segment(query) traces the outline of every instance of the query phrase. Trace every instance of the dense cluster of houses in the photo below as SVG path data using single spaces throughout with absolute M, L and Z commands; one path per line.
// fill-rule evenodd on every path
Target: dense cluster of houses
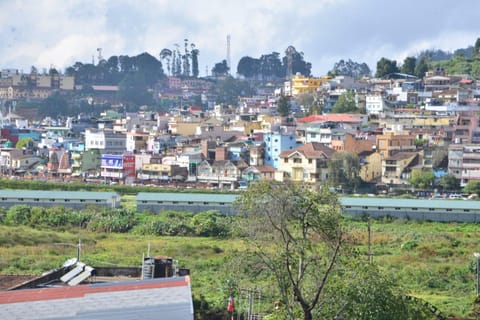
M 53 177 L 65 179 L 95 179 L 110 183 L 135 183 L 184 182 L 209 185 L 213 187 L 233 189 L 255 180 L 298 181 L 321 183 L 328 179 L 328 164 L 337 152 L 348 152 L 357 154 L 360 164 L 360 176 L 364 182 L 391 185 L 407 185 L 413 169 L 430 169 L 437 175 L 451 174 L 460 179 L 462 187 L 470 180 L 480 180 L 480 130 L 478 113 L 480 98 L 479 83 L 466 75 L 448 75 L 441 69 L 429 71 L 423 80 L 404 74 L 393 74 L 381 79 L 355 80 L 346 76 L 314 78 L 307 78 L 297 75 L 284 83 L 270 86 L 269 90 L 259 89 L 255 97 L 239 97 L 238 107 L 216 105 L 202 109 L 194 106 L 172 110 L 167 113 L 154 112 L 120 113 L 113 111 L 103 113 L 101 119 L 82 116 L 67 119 L 61 124 L 45 121 L 35 125 L 11 108 L 0 114 L 0 168 L 3 175 L 14 176 Z M 357 107 L 363 113 L 353 114 L 337 114 L 329 112 L 341 94 L 354 89 Z M 282 118 L 276 111 L 276 94 L 286 94 L 293 97 L 292 116 Z M 303 95 L 314 95 L 314 102 L 322 106 L 323 114 L 306 116 L 298 98 Z M 69 78 L 54 85 L 59 86 L 73 83 Z M 30 138 L 22 148 L 16 148 L 18 142 Z M 8 89 L 5 95 L 0 87 L 0 96 L 8 100 Z M 172 85 L 179 86 L 177 79 L 171 78 Z

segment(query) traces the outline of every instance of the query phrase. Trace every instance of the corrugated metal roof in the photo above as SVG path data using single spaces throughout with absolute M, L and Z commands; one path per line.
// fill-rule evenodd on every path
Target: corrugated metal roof
M 51 191 L 29 190 L 0 190 L 0 197 L 4 197 L 9 198 L 14 197 L 16 198 L 21 197 L 25 199 L 49 199 L 53 198 L 58 199 L 65 199 L 78 200 L 76 199 L 90 200 L 103 199 L 108 200 L 114 197 L 119 198 L 118 194 L 114 192 L 98 192 L 76 191 Z
M 358 197 L 359 198 L 351 197 L 341 197 L 340 200 L 342 206 L 362 206 L 385 207 L 401 207 L 431 208 L 457 209 L 480 210 L 480 202 L 469 200 L 457 200 L 427 199 L 428 200 L 420 199 L 407 199 L 385 198 L 374 197 L 370 198 Z
M 100 320 L 107 319 L 125 320 L 130 319 L 178 319 L 193 320 L 193 308 L 189 277 L 178 277 L 174 278 L 162 278 L 140 281 L 136 280 L 104 284 L 82 285 L 71 287 L 33 289 L 0 292 L 0 319 L 18 319 L 23 320 L 38 319 L 79 320 L 96 319 Z
M 176 201 L 181 202 L 190 201 L 194 202 L 225 203 L 230 203 L 234 201 L 238 196 L 233 194 L 218 194 L 196 193 L 182 193 L 138 193 L 136 197 L 137 201 Z

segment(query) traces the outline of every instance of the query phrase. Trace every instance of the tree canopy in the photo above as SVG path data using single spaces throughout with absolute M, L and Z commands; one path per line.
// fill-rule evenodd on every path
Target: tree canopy
M 241 58 L 237 66 L 237 73 L 242 76 L 248 79 L 261 80 L 278 80 L 286 77 L 288 72 L 294 74 L 299 73 L 307 77 L 311 75 L 311 63 L 304 60 L 304 56 L 303 52 L 298 52 L 293 46 L 289 46 L 285 52 L 285 56 L 280 59 L 280 53 L 276 52 L 261 55 L 259 58 L 254 58 L 247 56 Z
M 355 98 L 355 92 L 348 90 L 340 95 L 339 99 L 337 100 L 332 109 L 332 112 L 337 113 L 352 113 L 357 112 L 357 110 Z
M 278 100 L 277 103 L 277 109 L 278 113 L 282 116 L 288 116 L 290 112 L 290 102 L 287 96 L 281 95 Z
M 328 164 L 329 178 L 329 182 L 334 188 L 340 187 L 344 191 L 350 192 L 354 191 L 358 186 L 360 182 L 359 173 L 360 169 L 360 165 L 358 157 L 355 153 L 343 152 L 338 152 L 333 155 L 332 160 Z
M 363 259 L 352 246 L 353 238 L 343 226 L 338 196 L 324 186 L 313 186 L 305 184 L 284 184 L 261 181 L 250 185 L 248 189 L 237 198 L 236 205 L 242 218 L 239 226 L 240 231 L 245 237 L 249 254 L 243 263 L 253 266 L 257 269 L 254 273 L 265 272 L 272 277 L 279 296 L 281 309 L 267 319 L 376 319 L 411 320 L 430 319 L 422 306 L 405 298 L 405 294 L 394 278 L 390 277 L 379 269 L 376 265 Z
M 433 183 L 435 179 L 434 173 L 430 170 L 423 170 L 413 169 L 411 173 L 411 178 L 409 179 L 409 183 L 415 187 L 422 188 L 429 188 L 433 186 Z
M 255 255 L 260 258 L 265 267 L 274 275 L 284 305 L 290 319 L 294 319 L 295 309 L 300 308 L 303 314 L 302 318 L 307 320 L 312 319 L 313 309 L 319 308 L 328 279 L 336 265 L 344 239 L 344 233 L 340 222 L 339 205 L 338 199 L 325 188 L 315 191 L 304 185 L 284 185 L 259 182 L 253 185 L 244 193 L 240 197 L 237 203 L 239 209 L 245 218 L 243 227 L 250 240 Z
M 394 60 L 390 60 L 386 58 L 382 57 L 377 63 L 376 78 L 380 78 L 386 75 L 399 72 L 399 70 L 397 66 L 397 62 Z
M 371 76 L 371 71 L 366 63 L 361 63 L 355 62 L 350 59 L 346 61 L 342 59 L 341 61 L 336 62 L 331 72 L 334 75 L 343 75 L 352 77 L 356 79 L 364 77 L 368 77 Z

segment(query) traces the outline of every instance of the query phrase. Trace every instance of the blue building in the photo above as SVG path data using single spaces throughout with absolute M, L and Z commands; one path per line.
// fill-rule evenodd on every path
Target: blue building
M 280 164 L 280 160 L 279 156 L 282 151 L 292 149 L 298 146 L 296 140 L 296 134 L 289 134 L 275 133 L 272 132 L 264 134 L 264 146 L 265 144 L 264 153 L 264 164 L 274 167 L 275 169 L 279 169 Z

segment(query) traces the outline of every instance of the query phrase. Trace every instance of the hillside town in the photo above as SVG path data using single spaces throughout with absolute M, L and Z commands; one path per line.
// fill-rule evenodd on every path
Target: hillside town
M 432 171 L 437 179 L 447 175 L 454 176 L 463 188 L 470 181 L 480 180 L 480 132 L 479 121 L 480 83 L 467 74 L 448 74 L 442 67 L 427 71 L 424 78 L 402 73 L 391 73 L 380 78 L 340 76 L 306 77 L 298 73 L 284 80 L 255 82 L 253 95 L 238 96 L 234 104 L 217 103 L 219 93 L 212 90 L 214 79 L 167 76 L 163 84 L 155 86 L 153 94 L 156 100 L 168 98 L 179 102 L 161 111 L 150 111 L 147 105 L 134 112 L 128 112 L 118 97 L 119 86 L 94 84 L 85 99 L 88 109 L 80 110 L 77 116 L 39 117 L 35 110 L 18 108 L 20 102 L 46 99 L 54 94 L 68 95 L 81 90 L 74 77 L 57 73 L 24 73 L 11 69 L 2 69 L 0 83 L 0 162 L 1 174 L 12 179 L 51 179 L 57 181 L 78 181 L 114 184 L 176 185 L 228 190 L 241 189 L 258 180 L 281 181 L 301 181 L 309 183 L 332 183 L 337 190 L 349 192 L 357 191 L 347 179 L 333 179 L 335 163 L 339 163 L 344 177 L 348 177 L 345 154 L 352 155 L 356 163 L 352 165 L 362 185 L 378 190 L 399 187 L 409 189 L 413 171 Z M 340 113 L 335 106 L 350 95 L 355 112 Z M 106 104 L 112 107 L 95 114 L 95 106 Z M 282 100 L 287 100 L 288 113 L 280 111 Z M 201 105 L 192 104 L 192 96 L 201 97 Z

